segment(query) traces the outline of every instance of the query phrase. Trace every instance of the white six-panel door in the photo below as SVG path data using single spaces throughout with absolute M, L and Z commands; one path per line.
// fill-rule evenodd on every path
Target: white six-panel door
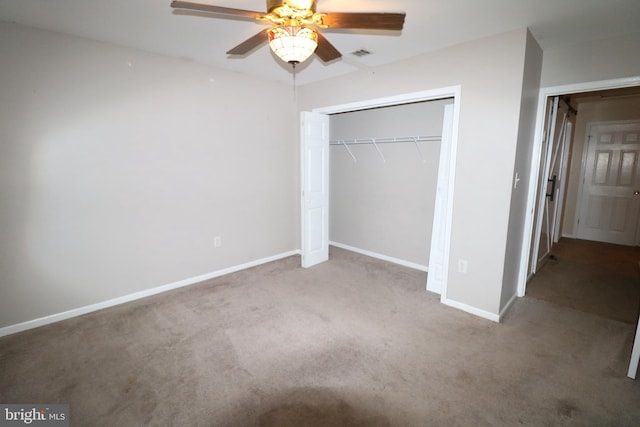
M 589 129 L 589 137 L 578 222 L 578 238 L 625 245 L 635 245 L 637 241 L 638 216 L 640 212 L 640 122 L 633 123 L 614 123 L 592 124 Z
M 301 232 L 302 242 L 302 266 L 306 268 L 328 260 L 329 232 L 329 224 L 328 220 L 329 210 L 329 115 L 309 112 L 302 112 L 301 117 L 302 193 L 301 199 L 302 205 L 302 228 Z

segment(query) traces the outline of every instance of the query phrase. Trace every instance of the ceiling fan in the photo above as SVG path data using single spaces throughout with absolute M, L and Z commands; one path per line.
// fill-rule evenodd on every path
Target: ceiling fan
M 316 29 L 320 28 L 333 29 L 357 29 L 398 31 L 403 29 L 405 13 L 372 13 L 316 12 L 316 0 L 267 0 L 267 13 L 223 7 L 206 4 L 174 0 L 171 4 L 172 8 L 222 15 L 223 18 L 238 18 L 255 19 L 272 27 L 263 30 L 226 52 L 231 55 L 244 55 L 267 40 L 272 50 L 284 61 L 295 65 L 305 60 L 314 53 L 324 62 L 328 62 L 340 58 L 342 54 Z

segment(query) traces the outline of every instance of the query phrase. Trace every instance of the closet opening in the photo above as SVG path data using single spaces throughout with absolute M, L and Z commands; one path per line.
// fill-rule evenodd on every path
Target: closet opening
M 329 239 L 331 245 L 427 272 L 428 266 L 437 184 L 444 113 L 444 106 L 453 103 L 452 98 L 361 110 L 330 115 L 330 202 Z
M 309 132 L 304 130 L 305 114 L 327 115 L 327 173 L 328 177 L 327 224 L 327 244 L 399 264 L 427 272 L 427 289 L 441 295 L 441 301 L 446 301 L 446 285 L 447 281 L 458 124 L 460 86 L 446 88 L 316 109 L 311 113 L 303 113 L 301 170 L 302 186 L 302 243 L 303 263 L 307 244 L 314 235 L 319 239 L 322 234 L 317 230 L 323 226 L 318 214 L 315 227 L 307 204 L 312 165 L 323 165 L 322 161 L 314 161 L 305 144 Z

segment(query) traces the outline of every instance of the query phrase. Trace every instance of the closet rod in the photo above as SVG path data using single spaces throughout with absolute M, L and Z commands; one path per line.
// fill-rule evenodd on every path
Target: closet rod
M 349 147 L 352 144 L 371 144 L 375 147 L 383 162 L 387 161 L 378 145 L 380 143 L 405 143 L 410 142 L 414 143 L 420 157 L 423 163 L 427 163 L 425 159 L 418 143 L 418 142 L 435 141 L 441 141 L 441 136 L 415 136 L 413 137 L 378 138 L 343 140 L 338 140 L 330 141 L 330 145 L 340 145 L 344 147 L 351 157 L 354 163 L 357 163 L 357 159 Z
M 418 142 L 437 141 L 441 141 L 441 136 L 416 136 L 414 137 L 403 137 L 381 138 L 367 138 L 349 139 L 345 139 L 331 140 L 329 145 L 365 144 L 392 143 L 413 143 Z

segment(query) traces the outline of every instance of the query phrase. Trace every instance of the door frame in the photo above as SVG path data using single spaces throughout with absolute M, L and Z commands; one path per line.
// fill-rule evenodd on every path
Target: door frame
M 350 112 L 373 108 L 393 106 L 425 101 L 429 101 L 447 98 L 453 98 L 453 126 L 449 151 L 449 169 L 448 183 L 442 197 L 446 196 L 446 200 L 443 218 L 437 224 L 434 217 L 433 231 L 440 231 L 444 239 L 441 258 L 444 262 L 442 277 L 441 302 L 448 301 L 447 293 L 449 258 L 452 223 L 453 202 L 456 166 L 461 93 L 462 89 L 461 85 L 457 85 L 397 95 L 317 108 L 312 109 L 313 113 L 332 114 Z M 303 173 L 304 164 L 299 165 Z M 437 182 L 440 189 L 441 182 Z M 436 199 L 439 197 L 437 192 Z
M 627 78 L 605 80 L 541 88 L 539 92 L 537 113 L 532 156 L 532 161 L 528 188 L 527 213 L 523 232 L 517 296 L 522 297 L 526 294 L 526 284 L 529 277 L 528 273 L 529 261 L 531 253 L 531 245 L 533 236 L 534 214 L 539 176 L 539 171 L 543 144 L 544 126 L 544 121 L 546 113 L 546 99 L 550 97 L 581 92 L 587 92 L 601 90 L 640 86 L 640 76 Z
M 543 168 L 541 177 L 538 173 L 539 180 L 537 189 L 538 193 L 536 203 L 536 208 L 534 217 L 535 225 L 535 233 L 532 237 L 533 239 L 533 251 L 529 262 L 531 272 L 535 274 L 538 264 L 542 259 L 539 254 L 540 250 L 540 240 L 543 233 L 543 226 L 546 214 L 548 214 L 548 203 L 546 194 L 548 187 L 548 177 L 550 172 L 556 133 L 558 113 L 560 106 L 560 97 L 556 96 L 547 103 L 548 98 L 543 101 L 547 104 L 545 107 L 545 122 L 548 120 L 546 114 L 550 112 L 548 108 L 551 104 L 551 111 L 549 115 L 548 126 L 544 133 L 540 150 L 540 161 Z M 549 226 L 549 217 L 547 216 L 547 230 Z M 544 143 L 546 141 L 546 151 Z M 543 258 L 549 254 L 546 253 Z

